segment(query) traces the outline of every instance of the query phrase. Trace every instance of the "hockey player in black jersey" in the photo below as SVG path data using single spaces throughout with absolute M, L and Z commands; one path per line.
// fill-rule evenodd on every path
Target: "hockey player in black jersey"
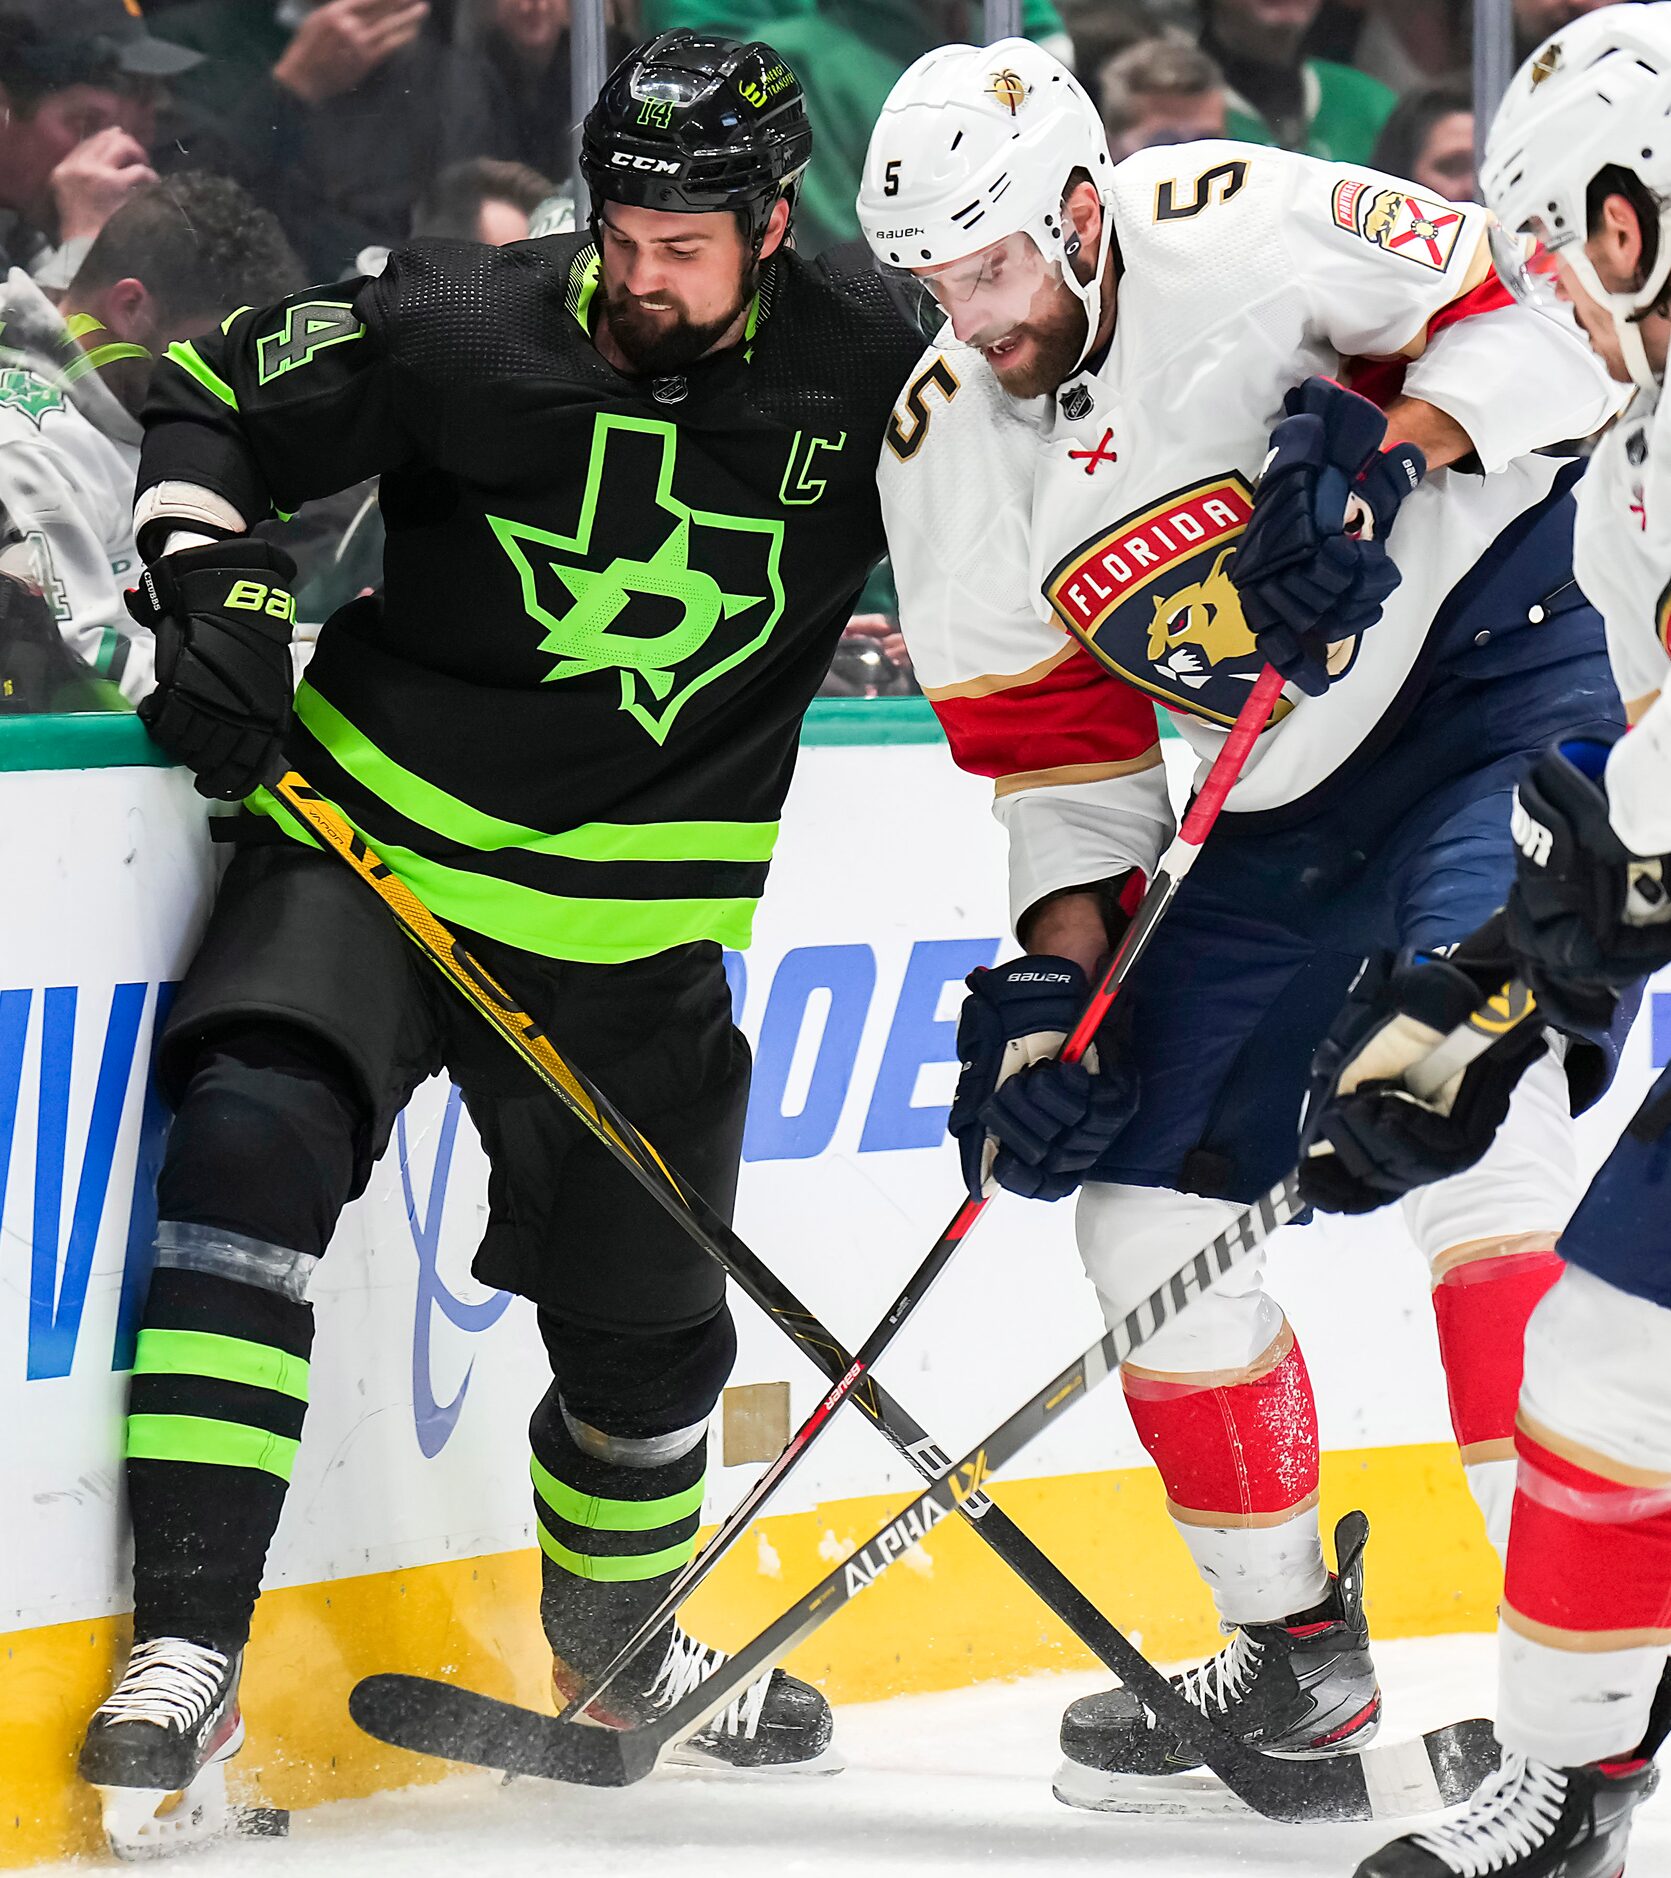
M 722 947 L 747 944 L 807 706 L 882 539 L 873 472 L 886 422 L 918 347 L 872 277 L 837 278 L 797 258 L 785 243 L 811 141 L 798 81 L 769 48 L 679 33 L 653 40 L 616 68 L 583 129 L 591 232 L 493 248 L 454 243 L 395 253 L 385 274 L 232 315 L 210 339 L 173 347 L 148 407 L 135 526 L 148 566 L 131 606 L 156 636 L 158 687 L 140 713 L 207 796 L 247 801 L 215 911 L 159 1042 L 159 1073 L 176 1113 L 161 1174 L 155 1268 L 135 1361 L 126 1447 L 135 1547 L 135 1646 L 122 1683 L 92 1718 L 81 1760 L 116 1836 L 154 1841 L 192 1808 L 163 1805 L 241 1741 L 236 1688 L 253 1605 L 302 1431 L 313 1327 L 307 1279 L 416 1083 L 444 1067 L 460 1086 L 491 1161 L 490 1216 L 475 1273 L 534 1300 L 555 1380 L 532 1416 L 534 1500 L 558 1703 L 607 1662 L 691 1555 L 703 1496 L 707 1421 L 735 1355 L 722 1277 L 427 968 L 362 884 L 312 845 L 261 786 L 283 755 L 334 803 L 710 1201 L 725 1209 L 735 1189 L 749 1068 L 722 971 Z M 375 473 L 387 529 L 384 590 L 333 615 L 293 701 L 291 564 L 247 529 Z M 827 1753 L 831 1714 L 817 1691 L 773 1671 L 687 1745 L 722 1766 L 805 1766 Z M 675 1626 L 616 1708 L 628 1722 L 683 1693 L 716 1656 Z

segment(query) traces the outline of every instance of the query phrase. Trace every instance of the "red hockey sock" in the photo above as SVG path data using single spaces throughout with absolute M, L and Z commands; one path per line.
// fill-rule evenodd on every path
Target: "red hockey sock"
M 1175 1377 L 1128 1367 L 1122 1379 L 1136 1431 L 1161 1473 L 1172 1509 L 1187 1522 L 1228 1526 L 1276 1524 L 1298 1512 L 1318 1494 L 1319 1444 L 1316 1409 L 1305 1361 L 1286 1324 L 1271 1348 L 1244 1370 Z
M 1561 1273 L 1564 1264 L 1552 1249 L 1536 1248 L 1511 1253 L 1464 1258 L 1445 1271 L 1433 1291 L 1433 1302 L 1454 1430 L 1464 1463 L 1507 1458 L 1512 1454 L 1527 1321 L 1535 1307 Z
M 1617 1650 L 1671 1641 L 1671 1480 L 1612 1463 L 1603 1455 L 1584 1455 L 1572 1442 L 1522 1421 L 1515 1434 L 1520 1463 L 1507 1564 L 1504 1616 L 1510 1627 L 1534 1639 L 1547 1631 L 1595 1638 L 1591 1648 Z

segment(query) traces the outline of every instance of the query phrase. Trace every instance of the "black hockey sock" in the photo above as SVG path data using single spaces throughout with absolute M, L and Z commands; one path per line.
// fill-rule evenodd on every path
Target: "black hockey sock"
M 543 1555 L 541 1617 L 563 1681 L 595 1677 L 660 1601 L 673 1577 L 694 1555 L 706 1470 L 706 1429 L 684 1453 L 665 1461 L 655 1459 L 653 1438 L 615 1443 L 584 1428 L 585 1448 L 565 1422 L 555 1384 L 536 1410 L 530 1426 L 536 1531 Z M 660 1665 L 660 1651 L 647 1650 L 629 1684 L 634 1690 L 646 1686 Z M 617 1444 L 633 1461 L 604 1457 L 603 1448 Z
M 159 1269 L 153 1276 L 137 1346 L 127 1422 L 127 1475 L 134 1532 L 135 1637 L 179 1635 L 231 1653 L 247 1641 L 251 1614 L 297 1452 L 307 1398 L 313 1319 L 311 1307 L 258 1285 L 194 1269 Z

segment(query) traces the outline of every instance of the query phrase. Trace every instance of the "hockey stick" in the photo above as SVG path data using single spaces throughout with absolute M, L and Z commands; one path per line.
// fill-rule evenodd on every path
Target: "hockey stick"
M 916 1463 L 931 1485 L 697 1687 L 656 1720 L 629 1728 L 602 1727 L 575 1715 L 548 1717 L 425 1678 L 386 1673 L 363 1679 L 350 1694 L 350 1715 L 363 1730 L 395 1745 L 587 1785 L 631 1785 L 652 1771 L 661 1752 L 695 1730 L 955 1511 L 980 1525 L 997 1513 L 982 1484 L 1075 1401 L 1099 1385 L 1191 1301 L 1251 1254 L 1300 1210 L 1297 1176 L 1291 1176 L 1244 1213 L 957 1463 L 919 1458 Z M 458 1722 L 471 1723 L 466 1741 Z
M 994 1194 L 989 1190 L 978 1198 L 965 1198 L 889 1310 L 778 1456 L 732 1510 L 702 1550 L 678 1574 L 663 1597 L 600 1674 L 572 1698 L 571 1709 L 591 1707 L 664 1628 L 680 1607 L 708 1578 L 802 1459 L 856 1386 L 877 1363 L 986 1210 Z M 1272 666 L 1263 668 L 1170 846 L 1160 860 L 1119 945 L 1059 1052 L 1060 1061 L 1080 1062 L 1151 939 L 1218 816 L 1280 694 L 1283 678 Z
M 831 1381 L 850 1367 L 852 1359 L 831 1333 L 695 1192 L 679 1185 L 654 1151 L 561 1056 L 497 981 L 393 874 L 342 816 L 298 775 L 288 772 L 270 787 L 327 849 L 340 857 L 383 899 L 405 932 L 642 1186 L 718 1261 L 758 1307 L 772 1317 Z M 1178 1733 L 1181 1740 L 1250 1805 L 1275 1817 L 1297 1817 L 1289 1766 L 1240 1749 L 1206 1721 L 1001 1509 L 993 1507 L 974 1529 L 1063 1623 Z M 871 1378 L 853 1392 L 863 1412 L 916 1471 L 929 1477 L 946 1465 L 944 1454 L 915 1420 Z M 1470 1764 L 1449 1798 L 1463 1799 L 1489 1768 Z
M 748 1645 L 658 1719 L 631 1729 L 601 1729 L 579 1719 L 549 1717 L 426 1678 L 384 1674 L 363 1680 L 350 1695 L 350 1715 L 363 1730 L 396 1746 L 538 1776 L 592 1785 L 631 1785 L 653 1770 L 662 1751 L 696 1730 L 955 1510 L 978 1525 L 1003 1517 L 981 1489 L 986 1478 L 1018 1453 L 1070 1403 L 1099 1385 L 1168 1321 L 1260 1246 L 1300 1209 L 1297 1175 L 1292 1175 L 1256 1203 L 953 1467 L 911 1450 L 912 1463 L 934 1483 Z M 1117 1633 L 1127 1686 L 1153 1707 L 1185 1713 L 1184 1742 L 1248 1804 L 1277 1819 L 1365 1818 L 1428 1810 L 1465 1798 L 1495 1762 L 1496 1747 L 1488 1722 L 1465 1723 L 1399 1747 L 1315 1762 L 1277 1761 L 1221 1733 Z M 1472 1020 L 1445 1042 L 1453 1068 L 1483 1053 L 1504 1032 L 1501 1024 L 1477 1025 Z

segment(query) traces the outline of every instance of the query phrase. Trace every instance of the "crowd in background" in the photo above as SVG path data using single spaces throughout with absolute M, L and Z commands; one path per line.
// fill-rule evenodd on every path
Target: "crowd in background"
M 151 360 L 237 306 L 377 270 L 393 245 L 442 236 L 501 243 L 572 226 L 569 0 L 148 0 L 0 0 L 0 711 L 84 707 L 142 693 L 145 663 L 129 657 L 119 601 L 133 553 L 117 490 L 137 459 L 138 412 Z M 1073 65 L 1099 102 L 1116 157 L 1153 145 L 1225 135 L 1387 169 L 1442 197 L 1474 192 L 1469 0 L 1023 0 L 1023 30 Z M 678 25 L 770 41 L 803 79 L 817 144 L 797 220 L 797 245 L 808 254 L 857 235 L 853 204 L 868 133 L 895 78 L 931 45 L 982 33 L 975 0 L 610 0 L 609 62 L 638 38 Z M 304 573 L 303 610 L 316 619 L 378 577 L 380 539 L 374 491 L 363 486 L 285 526 Z M 832 671 L 831 691 L 874 694 L 911 688 L 885 585 L 869 592 Z M 1562 24 L 1607 0 L 1514 0 L 1517 58 Z M 178 237 L 184 189 L 215 251 L 189 265 Z M 102 606 L 89 610 L 102 556 L 111 568 Z

